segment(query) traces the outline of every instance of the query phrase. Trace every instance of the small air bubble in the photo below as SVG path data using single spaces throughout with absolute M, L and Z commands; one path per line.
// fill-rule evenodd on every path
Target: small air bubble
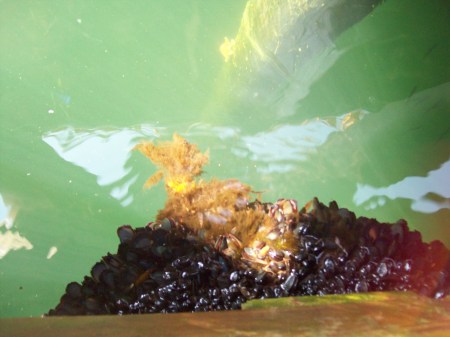
M 367 282 L 363 280 L 356 283 L 355 288 L 355 292 L 360 293 L 364 293 L 368 291 L 368 286 Z
M 58 250 L 56 246 L 52 246 L 49 250 L 48 254 L 47 255 L 47 259 L 49 259 L 53 257 L 57 252 Z
M 380 277 L 383 277 L 387 275 L 388 271 L 387 265 L 383 262 L 384 263 L 380 263 L 379 267 L 377 268 L 377 272 Z

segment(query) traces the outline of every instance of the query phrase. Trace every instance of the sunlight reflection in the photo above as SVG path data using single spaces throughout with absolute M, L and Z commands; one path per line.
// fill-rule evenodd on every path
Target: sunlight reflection
M 5 225 L 6 231 L 0 230 L 0 259 L 7 255 L 11 250 L 17 250 L 23 248 L 29 250 L 33 248 L 33 245 L 24 237 L 19 234 L 19 232 L 10 230 L 13 226 L 15 218 L 17 214 L 17 208 L 9 204 L 4 200 L 2 195 L 0 193 L 0 228 Z
M 444 163 L 436 170 L 431 171 L 424 177 L 416 177 L 418 176 L 407 177 L 400 181 L 385 187 L 377 187 L 357 183 L 357 190 L 353 198 L 356 205 L 367 204 L 366 209 L 373 209 L 384 205 L 386 197 L 392 200 L 400 198 L 412 200 L 411 209 L 418 212 L 425 213 L 433 213 L 445 208 L 450 209 L 450 160 Z
M 136 181 L 137 175 L 131 175 L 131 167 L 127 167 L 126 164 L 131 155 L 131 149 L 142 139 L 153 139 L 159 136 L 159 133 L 154 126 L 148 125 L 142 125 L 134 128 L 119 128 L 78 130 L 71 127 L 56 131 L 46 133 L 42 138 L 61 158 L 82 168 L 97 177 L 97 183 L 101 186 L 106 186 L 113 185 L 110 195 L 117 200 L 121 202 L 122 206 L 127 206 L 133 201 L 133 197 L 128 194 L 129 187 Z
M 257 161 L 268 163 L 265 167 L 258 167 L 258 173 L 285 173 L 291 171 L 295 167 L 291 161 L 303 161 L 307 159 L 308 154 L 316 152 L 318 147 L 324 144 L 332 133 L 344 131 L 369 113 L 363 110 L 357 110 L 337 117 L 327 118 L 317 118 L 310 120 L 306 120 L 300 125 L 283 125 L 267 132 L 262 132 L 252 136 L 244 136 L 243 139 L 245 146 L 251 154 L 251 159 Z M 244 155 L 242 151 L 234 151 L 236 155 Z
M 213 135 L 221 140 L 226 140 L 232 138 L 237 138 L 240 133 L 240 129 L 236 127 L 224 126 L 216 126 L 211 124 L 201 123 L 197 122 L 189 126 L 189 127 L 186 133 L 187 135 L 201 136 L 199 135 L 208 136 Z

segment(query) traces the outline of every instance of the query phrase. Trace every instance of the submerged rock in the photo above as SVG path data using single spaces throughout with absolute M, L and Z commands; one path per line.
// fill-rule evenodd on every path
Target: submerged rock
M 440 298 L 447 296 L 450 290 L 450 252 L 439 240 L 424 244 L 418 231 L 410 231 L 404 219 L 394 224 L 381 223 L 374 219 L 359 217 L 347 209 L 339 207 L 335 200 L 327 206 L 315 198 L 299 211 L 296 200 L 280 199 L 274 203 L 250 202 L 252 188 L 236 180 L 216 180 L 206 181 L 197 179 L 209 157 L 178 135 L 174 135 L 173 141 L 159 144 L 145 143 L 138 145 L 138 149 L 159 167 L 160 171 L 149 179 L 146 185 L 151 186 L 163 178 L 168 196 L 164 209 L 160 210 L 155 221 L 139 229 L 125 224 L 117 230 L 120 243 L 115 254 L 109 253 L 92 267 L 91 276 L 86 276 L 81 284 L 70 282 L 57 307 L 49 311 L 49 315 L 121 314 L 222 310 L 239 309 L 246 300 L 288 296 L 339 294 L 375 291 L 399 291 L 412 290 L 429 297 Z
M 230 256 L 223 253 L 220 249 L 200 238 L 185 224 L 173 221 L 155 222 L 141 228 L 123 226 L 118 229 L 120 243 L 116 254 L 108 254 L 92 267 L 91 276 L 86 276 L 81 284 L 75 282 L 69 283 L 59 303 L 48 315 L 116 314 L 184 312 L 239 309 L 246 300 L 292 296 L 356 293 L 374 291 L 402 291 L 411 290 L 433 298 L 442 298 L 448 295 L 450 288 L 450 251 L 439 241 L 424 243 L 419 232 L 409 230 L 406 222 L 402 220 L 394 224 L 387 224 L 363 217 L 356 218 L 355 214 L 346 209 L 339 208 L 334 201 L 327 207 L 314 198 L 310 211 L 304 208 L 298 212 L 297 222 L 291 224 L 288 230 L 294 233 L 295 252 L 283 250 L 269 251 L 263 259 L 260 253 L 264 248 L 253 247 L 262 262 L 257 263 L 244 255 Z M 256 202 L 247 204 L 246 209 L 253 209 L 263 204 Z M 268 213 L 273 208 L 271 204 L 265 204 Z

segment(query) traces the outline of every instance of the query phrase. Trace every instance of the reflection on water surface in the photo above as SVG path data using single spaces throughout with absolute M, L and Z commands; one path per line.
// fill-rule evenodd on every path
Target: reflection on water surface
M 257 172 L 267 174 L 278 172 L 287 173 L 294 167 L 293 164 L 299 161 L 304 161 L 308 159 L 307 155 L 318 151 L 320 146 L 327 142 L 330 135 L 335 132 L 344 131 L 355 123 L 363 118 L 369 112 L 361 111 L 350 112 L 334 118 L 317 118 L 310 120 L 305 120 L 299 125 L 287 124 L 281 125 L 270 131 L 257 133 L 256 135 L 243 136 L 242 141 L 250 153 L 251 159 L 259 163 Z M 267 163 L 265 167 L 261 163 Z M 286 165 L 281 164 L 285 161 Z
M 441 165 L 439 169 L 431 171 L 424 177 L 406 177 L 402 180 L 386 187 L 374 187 L 369 185 L 357 184 L 357 190 L 353 198 L 356 205 L 364 204 L 366 209 L 373 209 L 385 205 L 385 197 L 393 200 L 400 198 L 412 200 L 411 207 L 413 211 L 424 213 L 433 213 L 443 209 L 450 209 L 450 160 Z
M 30 250 L 34 247 L 29 240 L 22 235 L 14 228 L 14 224 L 15 218 L 17 214 L 17 208 L 12 205 L 6 204 L 4 198 L 0 193 L 0 260 L 5 256 L 11 251 L 22 249 Z
M 131 155 L 131 151 L 136 144 L 143 139 L 151 140 L 159 135 L 155 127 L 148 125 L 143 125 L 137 128 L 120 128 L 106 130 L 102 129 L 80 130 L 75 130 L 72 126 L 62 130 L 49 132 L 44 135 L 42 139 L 63 159 L 84 169 L 97 177 L 97 183 L 101 186 L 115 185 L 111 192 L 111 196 L 120 201 L 122 206 L 128 206 L 133 200 L 132 196 L 128 194 L 129 186 L 135 182 L 137 177 L 130 174 L 131 168 L 126 164 Z

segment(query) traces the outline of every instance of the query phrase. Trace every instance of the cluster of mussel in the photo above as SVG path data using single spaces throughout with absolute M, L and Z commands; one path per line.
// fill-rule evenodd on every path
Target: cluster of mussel
M 74 282 L 70 283 L 56 308 L 49 311 L 48 315 L 116 314 L 184 312 L 239 309 L 242 303 L 248 300 L 292 296 L 356 293 L 372 291 L 400 291 L 411 290 L 433 298 L 444 298 L 450 291 L 450 251 L 439 241 L 423 243 L 419 232 L 409 230 L 406 222 L 401 220 L 394 224 L 387 224 L 363 217 L 356 218 L 354 213 L 331 202 L 328 207 L 314 199 L 309 210 L 303 208 L 289 225 L 288 230 L 295 234 L 292 251 L 276 251 L 273 244 L 268 252 L 263 246 L 257 253 L 263 252 L 264 262 L 259 267 L 256 260 L 248 257 L 249 247 L 245 247 L 239 259 L 223 252 L 227 248 L 204 242 L 186 226 L 173 220 L 165 219 L 142 228 L 133 228 L 127 225 L 118 229 L 120 244 L 116 254 L 108 254 L 92 267 L 91 276 L 86 276 L 81 284 Z M 256 202 L 248 204 L 248 208 L 262 207 L 268 212 L 280 211 L 275 205 Z

